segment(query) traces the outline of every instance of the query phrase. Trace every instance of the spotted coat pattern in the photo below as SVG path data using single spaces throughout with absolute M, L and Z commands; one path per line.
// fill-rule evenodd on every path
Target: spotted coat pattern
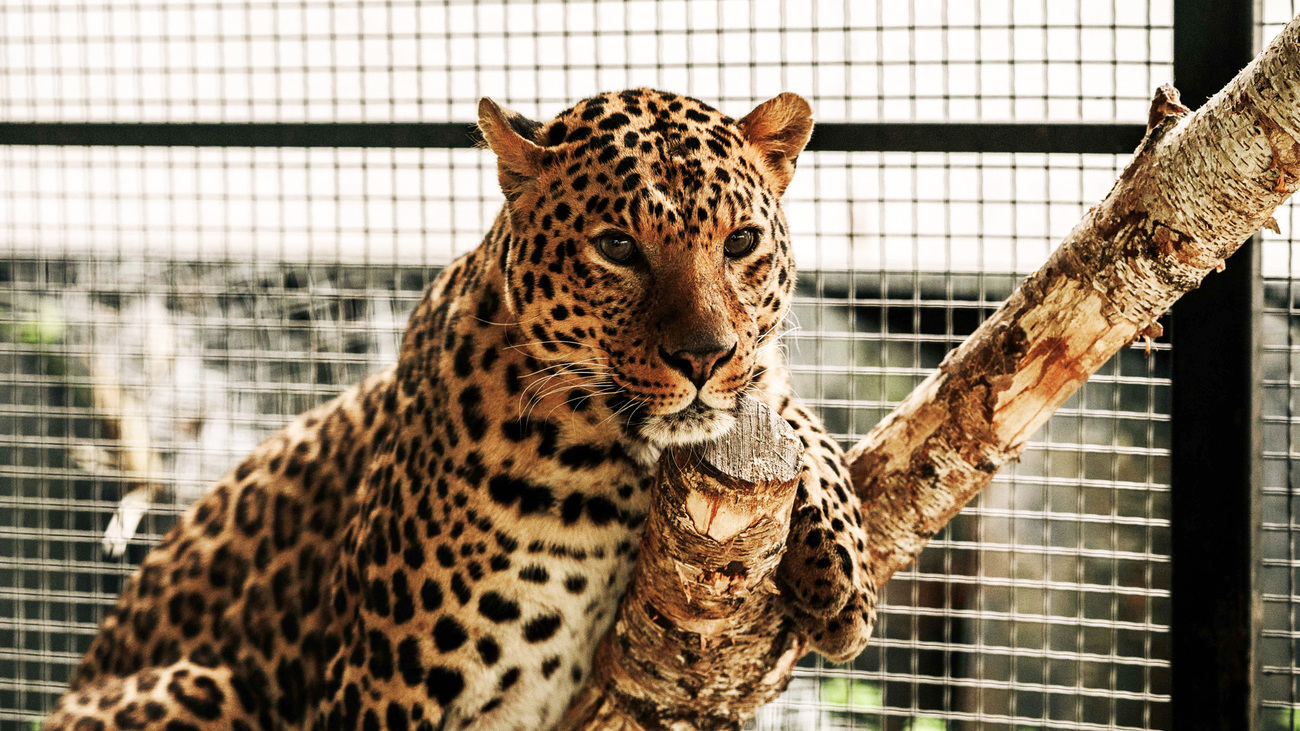
M 793 620 L 820 653 L 841 661 L 862 650 L 876 612 L 857 498 L 849 487 L 843 454 L 812 414 L 792 397 L 777 340 L 794 288 L 793 255 L 780 200 L 813 126 L 806 101 L 785 93 L 736 121 L 694 99 L 641 89 L 590 97 L 547 123 L 535 123 L 484 99 L 478 126 L 495 155 L 506 204 L 481 246 L 449 266 L 431 286 L 410 320 L 397 364 L 293 422 L 226 475 L 147 556 L 107 618 L 47 729 L 313 729 L 332 730 L 535 729 L 552 727 L 589 671 L 593 645 L 608 627 L 634 561 L 659 450 L 717 437 L 730 427 L 736 395 L 745 391 L 765 401 L 797 429 L 805 449 L 789 547 L 777 574 Z

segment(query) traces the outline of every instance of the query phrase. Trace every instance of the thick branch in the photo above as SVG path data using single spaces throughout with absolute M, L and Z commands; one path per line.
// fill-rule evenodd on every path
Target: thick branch
M 932 536 L 987 484 L 1001 466 L 1021 453 L 1034 433 L 1063 402 L 1118 350 L 1144 334 L 1179 297 L 1194 288 L 1258 229 L 1277 226 L 1270 215 L 1297 188 L 1300 177 L 1300 22 L 1298 18 L 1253 62 L 1196 113 L 1185 114 L 1173 89 L 1164 86 L 1153 101 L 1149 134 L 1107 197 L 1089 211 L 1040 270 L 1028 278 L 1017 292 L 849 454 L 852 477 L 861 497 L 878 585 L 912 562 Z

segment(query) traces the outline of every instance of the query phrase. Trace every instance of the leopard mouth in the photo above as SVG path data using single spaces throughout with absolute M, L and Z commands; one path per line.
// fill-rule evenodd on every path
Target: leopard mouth
M 736 420 L 732 409 L 720 409 L 707 406 L 698 397 L 685 408 L 670 414 L 646 416 L 637 426 L 637 430 L 646 441 L 658 448 L 696 444 L 715 440 L 725 435 L 734 425 Z

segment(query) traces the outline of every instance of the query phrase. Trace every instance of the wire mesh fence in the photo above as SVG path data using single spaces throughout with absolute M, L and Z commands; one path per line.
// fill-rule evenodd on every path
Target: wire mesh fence
M 1288 237 L 1266 237 L 1266 270 L 1274 275 L 1266 279 L 1262 363 L 1264 369 L 1263 430 L 1264 449 L 1263 518 L 1260 552 L 1259 578 L 1263 609 L 1259 643 L 1262 678 L 1260 696 L 1265 728 L 1289 731 L 1300 727 L 1300 623 L 1300 493 L 1296 471 L 1300 448 L 1296 430 L 1300 422 L 1295 413 L 1299 349 L 1295 331 L 1300 322 L 1300 293 L 1294 273 L 1295 242 Z M 1286 214 L 1294 223 L 1295 211 L 1292 205 Z
M 1271 731 L 1293 731 L 1300 728 L 1300 474 L 1297 470 L 1300 442 L 1295 431 L 1300 422 L 1294 408 L 1300 379 L 1297 370 L 1299 347 L 1294 331 L 1300 324 L 1300 289 L 1296 289 L 1300 268 L 1295 230 L 1297 220 L 1295 204 L 1289 202 L 1276 218 L 1287 223 L 1282 234 L 1262 233 L 1264 286 L 1261 365 L 1264 379 L 1262 405 L 1263 452 L 1259 584 L 1263 612 L 1259 632 L 1260 673 L 1260 713 L 1263 727 Z M 1267 0 L 1261 7 L 1260 30 L 1262 39 L 1272 35 L 1300 11 L 1292 0 Z
M 526 114 L 557 111 L 599 89 L 618 89 L 647 84 L 691 94 L 729 108 L 740 108 L 792 88 L 807 95 L 821 120 L 1144 120 L 1151 89 L 1172 76 L 1172 1 L 917 0 L 913 2 L 746 0 L 533 0 L 522 2 L 305 0 L 89 2 L 59 0 L 8 5 L 0 22 L 6 43 L 0 105 L 10 119 L 133 121 L 460 121 L 473 119 L 478 98 L 486 93 Z
M 129 570 L 208 483 L 284 421 L 392 361 L 404 320 L 439 267 L 476 245 L 501 202 L 489 153 L 469 149 L 0 146 L 0 655 L 0 728 L 27 728 L 56 698 Z M 646 84 L 693 94 L 737 115 L 782 90 L 804 92 L 822 121 L 1144 121 L 1150 90 L 1172 76 L 1172 2 L 690 2 L 213 2 L 9 4 L 0 9 L 0 121 L 468 122 L 482 94 L 542 118 L 597 90 Z M 888 587 L 874 642 L 854 664 L 834 666 L 810 659 L 799 668 L 788 692 L 754 722 L 761 729 L 1169 728 L 1169 347 L 1160 342 L 1123 351 L 1064 406 L 1024 453 Z M 859 438 L 998 305 L 1112 183 L 1125 158 L 1098 154 L 918 154 L 821 151 L 804 155 L 786 203 L 801 272 L 788 347 L 798 389 L 845 444 Z M 1295 728 L 1297 695 L 1296 496 L 1290 481 L 1290 388 L 1289 291 L 1281 279 L 1270 284 L 1266 439 L 1264 703 L 1270 731 Z

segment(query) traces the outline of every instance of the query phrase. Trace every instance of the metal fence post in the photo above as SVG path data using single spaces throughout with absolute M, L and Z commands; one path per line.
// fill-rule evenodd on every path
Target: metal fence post
M 1258 236 L 1238 250 L 1224 272 L 1207 276 L 1201 287 L 1174 305 L 1172 328 L 1171 603 L 1172 721 L 1175 729 L 1241 731 L 1258 728 L 1256 629 L 1261 612 L 1256 587 L 1261 476 L 1259 318 L 1263 295 Z M 1174 76 L 1184 104 L 1196 109 L 1254 57 L 1254 0 L 1174 0 Z

